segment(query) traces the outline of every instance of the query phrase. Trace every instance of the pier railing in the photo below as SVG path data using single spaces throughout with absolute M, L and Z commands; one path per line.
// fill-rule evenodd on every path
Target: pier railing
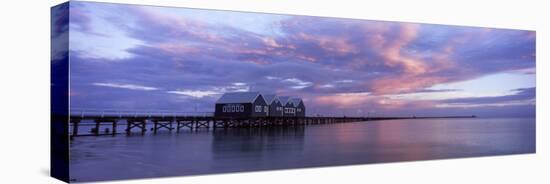
M 212 129 L 221 128 L 240 128 L 286 126 L 297 126 L 354 122 L 381 120 L 404 119 L 420 119 L 443 118 L 474 118 L 477 116 L 452 116 L 430 117 L 418 117 L 414 116 L 408 117 L 362 117 L 342 116 L 338 117 L 330 116 L 283 117 L 215 117 L 213 112 L 180 112 L 156 110 L 157 111 L 137 110 L 86 109 L 70 109 L 69 124 L 72 130 L 70 133 L 71 137 L 80 136 L 78 126 L 92 126 L 91 135 L 113 135 L 117 134 L 117 126 L 126 126 L 125 131 L 129 135 L 133 129 L 138 129 L 142 134 L 147 131 L 147 125 L 154 126 L 150 129 L 155 133 L 161 129 L 165 129 L 171 132 L 173 130 L 180 131 L 180 129 L 186 129 L 195 130 L 201 128 Z M 101 131 L 102 125 L 109 127 Z
M 174 111 L 162 110 L 130 110 L 108 109 L 87 109 L 75 108 L 70 110 L 70 116 L 73 117 L 85 118 L 108 117 L 116 117 L 120 118 L 137 117 L 214 117 L 214 112 L 203 111 L 191 112 Z

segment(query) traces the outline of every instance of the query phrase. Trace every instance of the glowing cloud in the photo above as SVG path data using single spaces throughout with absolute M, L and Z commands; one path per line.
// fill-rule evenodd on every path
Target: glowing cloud
M 148 91 L 159 90 L 159 88 L 152 87 L 139 85 L 129 84 L 110 83 L 92 83 L 92 85 L 99 86 L 108 87 L 125 89 L 134 90 L 139 90 Z
M 437 112 L 444 113 L 471 112 L 466 109 L 459 109 L 461 105 L 492 114 L 504 114 L 515 111 L 530 114 L 522 109 L 531 109 L 534 93 L 525 93 L 528 99 L 511 102 L 495 96 L 513 95 L 510 89 L 535 87 L 535 32 L 529 31 L 361 20 L 265 14 L 256 14 L 190 9 L 179 9 L 166 12 L 164 7 L 135 7 L 119 4 L 104 4 L 85 2 L 71 2 L 71 47 L 70 51 L 72 91 L 79 92 L 71 100 L 82 107 L 101 108 L 107 103 L 93 103 L 108 99 L 124 109 L 138 108 L 136 101 L 150 100 L 149 105 L 153 108 L 184 109 L 183 103 L 192 103 L 211 111 L 215 97 L 225 92 L 246 91 L 250 90 L 300 96 L 318 113 L 374 109 L 395 114 L 408 114 L 422 112 Z M 454 102 L 474 97 L 492 100 L 491 104 L 508 104 L 506 109 L 494 110 L 483 109 L 487 104 L 481 99 L 473 99 L 467 104 Z M 62 38 L 63 30 L 51 30 Z M 67 40 L 57 39 L 54 44 L 61 44 Z M 69 21 L 61 16 L 58 21 Z M 139 84 L 154 84 L 154 87 Z M 51 53 L 55 56 L 65 53 Z M 132 91 L 113 90 L 127 89 Z M 494 81 L 509 81 L 504 83 Z

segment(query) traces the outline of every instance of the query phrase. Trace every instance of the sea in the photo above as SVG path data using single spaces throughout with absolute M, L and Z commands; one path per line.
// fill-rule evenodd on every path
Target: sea
M 70 143 L 70 177 L 72 182 L 80 182 L 177 176 L 298 168 L 302 168 L 411 161 L 518 154 L 535 153 L 536 143 L 535 118 L 469 118 L 443 119 L 411 119 L 371 121 L 348 123 L 311 125 L 291 127 L 245 128 L 183 130 L 178 133 L 160 129 L 157 135 L 148 130 L 144 135 L 136 132 L 130 135 L 122 134 L 111 136 L 89 136 L 75 137 Z M 80 127 L 81 132 L 89 131 L 90 127 Z M 123 132 L 125 126 L 121 126 L 119 131 Z

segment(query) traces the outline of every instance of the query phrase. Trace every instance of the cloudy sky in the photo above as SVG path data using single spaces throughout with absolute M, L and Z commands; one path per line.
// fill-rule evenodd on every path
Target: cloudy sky
M 530 31 L 375 21 L 221 11 L 81 2 L 71 2 L 69 27 L 70 33 L 69 45 L 71 81 L 70 90 L 72 108 L 92 109 L 151 110 L 186 111 L 213 111 L 214 103 L 224 92 L 245 91 L 256 91 L 303 97 L 309 114 L 342 115 L 415 115 L 419 116 L 444 115 L 511 116 L 535 116 L 535 32 Z

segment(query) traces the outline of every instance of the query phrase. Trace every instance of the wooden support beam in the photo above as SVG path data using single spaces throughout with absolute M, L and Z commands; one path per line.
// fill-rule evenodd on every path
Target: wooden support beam
M 190 129 L 191 130 L 193 130 L 194 126 L 193 128 L 194 123 L 193 121 L 185 120 L 177 120 L 177 132 L 181 131 L 179 130 L 186 127 Z
M 125 120 L 127 121 L 127 125 L 125 130 L 127 134 L 130 134 L 131 131 L 130 131 L 133 126 L 132 127 L 133 123 L 130 119 Z
M 170 132 L 173 130 L 173 124 L 171 120 L 169 123 L 169 128 L 168 128 Z
M 127 134 L 130 134 L 132 129 L 132 128 L 136 127 L 140 129 L 141 129 L 141 133 L 144 134 L 146 130 L 146 119 L 127 119 L 127 126 L 126 130 Z
M 363 121 L 367 121 L 372 119 L 359 117 L 360 118 L 346 117 L 323 117 L 319 116 L 305 117 L 293 117 L 289 116 L 273 117 L 254 117 L 246 118 L 224 119 L 216 119 L 216 117 L 188 116 L 161 117 L 159 116 L 131 116 L 125 117 L 121 116 L 117 117 L 107 116 L 97 117 L 99 116 L 85 117 L 74 116 L 76 117 L 70 117 L 70 125 L 72 125 L 72 131 L 70 135 L 71 138 L 79 135 L 79 129 L 82 125 L 81 121 L 84 119 L 93 121 L 96 124 L 92 124 L 93 130 L 92 135 L 115 135 L 117 132 L 118 121 L 123 120 L 127 122 L 126 131 L 129 135 L 133 128 L 141 129 L 141 133 L 144 134 L 149 123 L 153 123 L 152 131 L 156 134 L 160 130 L 164 128 L 168 129 L 170 132 L 175 128 L 173 124 L 176 123 L 178 132 L 183 128 L 196 129 L 205 127 L 204 128 L 230 128 L 272 127 L 278 126 L 285 127 L 296 126 L 294 127 L 321 124 L 328 124 L 343 123 Z M 102 124 L 107 125 L 111 122 L 112 132 L 108 132 L 109 128 L 103 128 L 106 130 L 101 130 Z M 211 121 L 213 125 L 209 125 Z
M 146 130 L 146 120 L 143 120 L 141 123 L 141 127 L 140 127 L 142 130 L 142 134 L 144 134 Z
M 80 121 L 80 119 L 71 119 L 70 121 L 73 125 L 73 129 L 71 139 L 76 136 L 78 136 L 78 128 Z
M 156 134 L 158 129 L 158 122 L 156 121 L 154 121 L 154 126 L 153 130 L 154 134 Z
M 166 128 L 167 130 L 172 131 L 173 127 L 172 126 L 172 120 L 166 120 L 162 119 L 164 120 L 153 120 L 154 125 L 153 132 L 154 130 L 154 134 L 156 134 L 158 130 L 162 128 Z
M 100 121 L 99 120 L 95 120 L 95 129 L 94 133 L 96 136 L 100 134 L 99 133 L 100 129 L 99 130 L 100 126 Z
M 222 120 L 214 119 L 212 120 L 213 124 L 213 129 L 220 128 L 228 128 L 228 123 L 227 125 L 228 120 Z
M 112 135 L 114 136 L 116 133 L 117 126 L 117 122 L 115 119 L 112 123 Z
M 206 119 L 208 120 L 197 120 L 196 123 L 196 128 L 199 128 L 204 127 L 208 129 L 209 128 L 210 120 L 211 119 Z

